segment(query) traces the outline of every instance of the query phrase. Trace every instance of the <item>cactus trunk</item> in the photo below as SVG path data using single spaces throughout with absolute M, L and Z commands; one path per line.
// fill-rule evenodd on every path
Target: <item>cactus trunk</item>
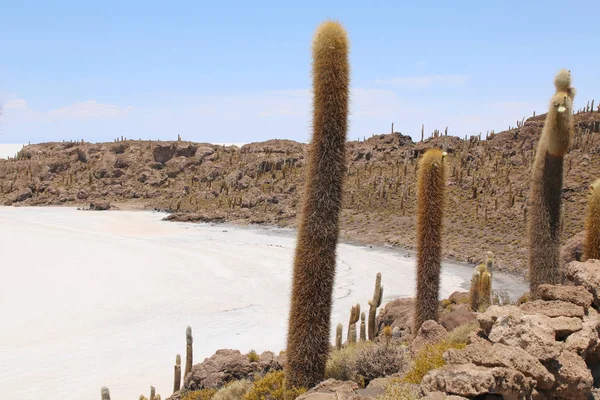
M 530 207 L 530 214 L 528 230 L 529 238 L 529 263 L 530 297 L 537 299 L 537 291 L 540 284 L 556 284 L 561 283 L 560 256 L 561 208 L 561 200 L 563 181 L 563 163 L 564 157 L 568 150 L 573 128 L 572 117 L 572 101 L 576 91 L 570 86 L 571 80 L 569 71 L 561 70 L 555 78 L 556 92 L 552 98 L 540 140 L 536 150 L 531 180 Z
M 340 322 L 337 326 L 336 331 L 336 349 L 339 350 L 342 348 L 342 342 L 343 330 L 343 326 Z
M 181 386 L 181 357 L 178 353 L 176 356 L 176 363 L 174 367 L 174 384 L 173 393 L 174 393 L 180 390 Z
M 600 179 L 598 179 L 590 186 L 590 194 L 588 198 L 588 204 L 585 223 L 586 233 L 586 238 L 584 244 L 584 260 L 591 259 L 600 259 Z
M 366 324 L 365 322 L 366 316 L 364 312 L 362 312 L 361 315 L 360 334 L 360 341 L 366 341 Z
M 192 330 L 190 326 L 188 326 L 186 330 L 186 362 L 184 374 L 184 379 L 191 372 L 193 363 L 193 343 Z
M 374 341 L 377 333 L 376 328 L 376 316 L 377 308 L 381 305 L 383 294 L 383 287 L 381 284 L 381 273 L 377 273 L 373 299 L 368 302 L 369 306 L 368 329 L 368 338 L 370 341 Z
M 106 387 L 102 387 L 101 390 L 101 399 L 104 400 L 110 400 L 110 396 L 109 389 Z
M 442 223 L 445 199 L 445 153 L 438 149 L 430 149 L 425 152 L 419 163 L 417 182 L 418 191 L 417 232 L 417 291 L 412 334 L 416 335 L 423 322 L 430 320 L 438 321 L 438 302 L 441 266 L 441 259 Z
M 286 387 L 313 387 L 323 380 L 330 344 L 330 323 L 336 264 L 336 250 L 339 232 L 339 216 L 342 205 L 343 183 L 346 167 L 346 146 L 349 105 L 349 82 L 350 78 L 347 35 L 343 27 L 337 22 L 327 21 L 318 28 L 313 44 L 313 135 L 309 146 L 307 173 L 298 227 L 298 236 L 294 259 L 291 303 L 288 321 Z

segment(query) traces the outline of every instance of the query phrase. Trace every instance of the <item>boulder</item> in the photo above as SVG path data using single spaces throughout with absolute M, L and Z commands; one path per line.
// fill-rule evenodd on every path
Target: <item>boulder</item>
M 566 265 L 566 278 L 576 284 L 582 286 L 593 295 L 593 303 L 596 308 L 600 308 L 600 260 L 592 260 L 594 259 L 583 262 L 574 261 Z
M 476 317 L 479 323 L 481 328 L 486 335 L 489 335 L 493 325 L 499 317 L 506 316 L 512 316 L 519 317 L 523 315 L 523 311 L 519 307 L 511 305 L 504 306 L 492 305 L 483 313 L 478 313 Z
M 28 188 L 25 188 L 18 191 L 18 192 L 11 196 L 9 200 L 6 204 L 9 205 L 13 203 L 17 203 L 22 202 L 32 197 L 33 195 L 32 191 Z
M 557 285 L 543 284 L 538 287 L 540 298 L 547 301 L 556 300 L 564 301 L 572 303 L 582 307 L 586 313 L 593 300 L 592 295 L 582 286 L 571 286 Z
M 184 378 L 184 388 L 191 390 L 197 390 L 209 388 L 219 388 L 232 381 L 243 379 L 253 379 L 255 373 L 263 374 L 273 370 L 281 370 L 283 367 L 276 356 L 270 352 L 265 352 L 260 355 L 259 361 L 254 362 L 250 362 L 248 356 L 241 353 L 237 350 L 221 349 L 209 358 L 205 359 L 202 363 L 194 365 L 191 372 Z
M 298 400 L 366 400 L 367 398 L 356 393 L 356 390 L 360 387 L 354 381 L 341 381 L 333 379 L 324 381 L 295 399 Z
M 538 314 L 550 317 L 577 317 L 582 318 L 585 314 L 583 307 L 569 302 L 558 300 L 544 301 L 546 300 L 537 300 L 524 303 L 518 307 L 522 310 L 524 314 Z
M 107 202 L 97 201 L 95 202 L 91 202 L 89 206 L 89 209 L 92 210 L 101 211 L 108 210 L 112 207 L 111 206 L 110 202 Z
M 567 317 L 559 316 L 561 317 L 549 318 L 544 320 L 555 330 L 555 336 L 556 340 L 562 340 L 572 334 L 581 330 L 583 325 L 582 320 L 578 318 L 574 317 Z
M 393 329 L 397 327 L 402 338 L 410 338 L 412 335 L 412 329 L 414 309 L 414 298 L 400 298 L 387 303 L 379 313 L 376 320 L 377 327 L 381 327 L 388 324 Z
M 440 320 L 440 324 L 449 332 L 453 330 L 459 326 L 468 324 L 476 319 L 476 314 L 472 312 L 465 308 L 457 308 L 452 311 L 443 315 Z
M 470 300 L 469 293 L 467 292 L 461 292 L 455 291 L 449 296 L 448 300 L 453 304 L 468 304 Z
M 492 368 L 497 367 L 510 368 L 520 372 L 524 375 L 534 379 L 537 383 L 537 387 L 543 389 L 550 389 L 553 385 L 555 381 L 554 377 L 538 359 L 519 347 L 509 346 L 500 343 L 496 343 L 492 345 L 470 345 L 462 349 L 450 349 L 444 354 L 444 358 L 448 364 L 473 364 L 479 366 Z
M 497 394 L 503 396 L 504 400 L 520 399 L 531 395 L 534 389 L 535 383 L 532 379 L 513 369 L 497 367 L 493 368 L 480 367 L 473 364 L 464 364 L 460 365 L 448 365 L 428 372 L 424 377 L 421 386 L 426 393 L 440 391 L 448 394 L 466 397 L 473 397 L 488 394 Z
M 421 326 L 415 338 L 411 344 L 411 352 L 416 353 L 427 344 L 435 344 L 440 342 L 447 338 L 448 334 L 447 330 L 443 326 L 432 320 L 426 320 Z
M 431 392 L 421 399 L 422 400 L 468 400 L 467 398 L 460 396 L 450 395 L 444 394 L 446 393 L 435 391 L 437 392 Z
M 561 251 L 561 261 L 563 266 L 565 266 L 569 263 L 573 261 L 581 261 L 583 256 L 584 244 L 586 233 L 584 229 L 578 233 L 571 238 L 562 246 Z
M 583 357 L 590 363 L 600 361 L 600 319 L 597 315 L 590 317 L 585 317 L 582 324 L 582 329 L 570 335 L 565 342 L 565 349 Z
M 509 346 L 520 347 L 543 362 L 559 357 L 564 343 L 555 341 L 555 330 L 548 324 L 543 316 L 535 315 L 524 315 L 520 317 L 506 316 L 498 318 L 491 331 L 489 337 L 490 340 L 496 343 L 501 343 Z
M 574 353 L 569 351 L 563 351 L 558 358 L 547 363 L 549 369 L 554 375 L 556 379 L 556 386 L 551 393 L 555 398 L 569 400 L 586 400 L 590 397 L 593 384 L 593 377 L 585 362 L 581 357 Z

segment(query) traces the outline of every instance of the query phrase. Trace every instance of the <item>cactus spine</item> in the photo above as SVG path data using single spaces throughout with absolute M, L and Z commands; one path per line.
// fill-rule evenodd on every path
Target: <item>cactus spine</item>
M 342 342 L 343 330 L 343 326 L 340 322 L 337 326 L 336 331 L 336 349 L 339 350 L 342 348 Z
M 442 223 L 445 199 L 445 153 L 438 149 L 428 149 L 420 159 L 417 180 L 418 193 L 417 216 L 417 292 L 414 317 L 413 333 L 415 336 L 424 321 L 438 319 L 438 303 L 441 266 L 441 255 Z
M 597 179 L 590 187 L 590 193 L 588 199 L 587 213 L 585 223 L 586 233 L 586 237 L 584 245 L 584 260 L 591 259 L 600 259 L 600 179 Z
M 355 306 L 352 306 L 350 316 L 348 327 L 348 333 L 347 340 L 350 341 L 351 339 L 353 332 L 355 337 L 356 335 L 356 325 L 355 325 L 358 321 L 360 317 L 360 304 L 356 304 Z
M 376 316 L 377 308 L 381 305 L 383 294 L 383 287 L 381 284 L 381 273 L 377 273 L 374 292 L 373 299 L 368 302 L 369 306 L 368 331 L 368 338 L 370 341 L 374 341 L 377 333 L 376 330 Z
M 192 369 L 193 359 L 193 342 L 192 331 L 191 326 L 188 326 L 186 330 L 186 362 L 184 374 L 184 378 L 190 373 Z
M 366 341 L 366 321 L 365 323 L 366 316 L 364 312 L 362 312 L 361 315 L 360 334 L 360 341 Z
M 298 227 L 298 236 L 294 260 L 291 302 L 288 324 L 286 378 L 286 387 L 313 387 L 323 380 L 329 347 L 331 308 L 336 265 L 336 250 L 339 232 L 339 216 L 342 204 L 343 181 L 346 169 L 345 162 L 349 104 L 349 45 L 347 35 L 343 27 L 337 22 L 327 21 L 318 28 L 312 45 L 313 61 L 313 133 L 308 152 L 308 167 Z
M 181 386 L 181 357 L 178 353 L 176 356 L 176 363 L 174 367 L 174 387 L 173 392 L 176 392 L 180 390 Z
M 104 400 L 110 400 L 110 396 L 109 389 L 106 387 L 102 387 L 101 390 L 101 399 Z
M 529 267 L 530 295 L 534 300 L 537 296 L 537 289 L 540 284 L 558 284 L 561 280 L 559 256 L 560 256 L 561 199 L 563 181 L 563 163 L 564 157 L 568 150 L 573 128 L 572 117 L 572 102 L 576 91 L 570 86 L 571 80 L 570 72 L 563 69 L 556 76 L 554 82 L 556 91 L 551 100 L 540 140 L 538 144 L 532 169 L 530 201 L 530 214 L 528 230 L 529 238 Z

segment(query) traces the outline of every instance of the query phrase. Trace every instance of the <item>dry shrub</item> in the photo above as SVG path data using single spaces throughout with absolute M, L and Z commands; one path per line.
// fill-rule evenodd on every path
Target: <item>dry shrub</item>
M 255 350 L 251 350 L 248 354 L 249 363 L 250 362 L 256 362 L 260 361 L 260 357 Z
M 480 328 L 479 323 L 476 319 L 466 324 L 461 325 L 449 332 L 447 339 L 450 343 L 461 344 L 466 344 L 471 333 Z
M 405 347 L 396 344 L 390 341 L 382 342 L 359 342 L 355 344 L 339 350 L 332 351 L 328 360 L 326 370 L 326 378 L 333 378 L 339 380 L 352 380 L 362 385 L 373 379 L 396 373 L 402 370 L 407 363 L 407 351 Z
M 283 371 L 273 371 L 266 374 L 262 379 L 256 380 L 248 392 L 243 395 L 243 400 L 295 400 L 299 395 L 303 394 L 306 390 L 305 388 L 300 388 L 286 389 L 284 382 L 285 377 Z
M 249 391 L 252 386 L 252 382 L 246 379 L 231 382 L 219 390 L 212 398 L 212 400 L 238 400 L 242 399 L 245 394 Z
M 418 387 L 410 384 L 404 383 L 399 379 L 393 379 L 390 383 L 386 385 L 384 393 L 376 397 L 375 400 L 416 400 L 421 399 L 420 391 Z
M 181 400 L 211 400 L 217 391 L 216 389 L 201 389 L 203 390 L 189 391 L 188 391 L 181 396 Z
M 424 376 L 430 371 L 441 367 L 445 365 L 445 361 L 443 355 L 445 351 L 451 348 L 455 348 L 460 349 L 466 346 L 466 342 L 458 343 L 448 339 L 436 344 L 426 344 L 417 354 L 414 358 L 411 369 L 406 373 L 403 379 L 403 383 L 420 384 Z

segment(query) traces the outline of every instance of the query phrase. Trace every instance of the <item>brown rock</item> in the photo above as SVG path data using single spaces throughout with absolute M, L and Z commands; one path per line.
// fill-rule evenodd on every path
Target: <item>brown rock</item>
M 250 362 L 248 356 L 241 354 L 238 350 L 220 349 L 212 356 L 204 360 L 201 364 L 197 364 L 192 367 L 192 371 L 185 377 L 184 384 L 184 388 L 191 390 L 198 390 L 208 388 L 219 388 L 229 382 L 246 378 L 251 378 L 257 372 L 266 373 L 272 370 L 279 370 L 283 367 L 278 361 L 277 357 L 269 352 L 262 353 L 258 362 Z
M 593 380 L 592 375 L 585 362 L 581 357 L 574 353 L 569 351 L 565 351 L 556 359 L 548 363 L 549 370 L 555 375 L 556 381 L 556 386 L 553 392 L 556 398 L 568 400 L 586 400 L 590 397 L 593 384 Z
M 447 330 L 443 326 L 432 320 L 428 320 L 423 323 L 418 332 L 415 338 L 411 344 L 411 351 L 414 353 L 418 352 L 421 348 L 427 344 L 433 344 L 438 343 L 442 341 L 447 338 L 448 334 Z
M 565 349 L 583 357 L 590 363 L 598 362 L 600 357 L 600 352 L 597 350 L 600 349 L 600 318 L 596 316 L 589 317 L 585 316 L 583 321 L 581 330 L 570 335 L 565 342 Z
M 377 327 L 380 327 L 384 325 L 390 325 L 393 329 L 397 327 L 399 328 L 401 338 L 408 338 L 412 336 L 411 328 L 413 323 L 414 303 L 414 298 L 400 298 L 390 302 L 388 302 L 380 312 L 376 320 Z
M 448 364 L 472 364 L 485 367 L 497 367 L 510 368 L 519 371 L 524 375 L 534 379 L 537 383 L 537 387 L 544 389 L 550 389 L 553 385 L 555 381 L 554 377 L 542 364 L 538 359 L 519 347 L 509 346 L 500 343 L 496 343 L 492 346 L 486 345 L 470 345 L 462 349 L 450 349 L 444 354 L 444 358 Z
M 577 305 L 569 302 L 557 300 L 546 301 L 542 300 L 534 300 L 536 301 L 527 302 L 521 305 L 520 308 L 525 314 L 538 314 L 547 316 L 552 318 L 555 317 L 577 317 L 581 318 L 585 315 L 583 307 Z
M 440 324 L 449 332 L 453 330 L 458 326 L 465 325 L 476 319 L 476 314 L 472 312 L 465 308 L 457 308 L 450 312 L 443 315 L 440 320 Z
M 566 266 L 566 278 L 578 285 L 584 286 L 593 296 L 593 302 L 596 308 L 600 308 L 600 260 L 589 260 L 585 262 L 581 262 L 573 261 Z
M 584 243 L 586 234 L 584 229 L 578 233 L 568 240 L 565 244 L 561 249 L 561 257 L 562 265 L 565 266 L 569 263 L 573 261 L 582 261 Z
M 505 368 L 489 368 L 477 366 L 473 364 L 464 364 L 462 365 L 447 365 L 441 368 L 430 371 L 424 377 L 422 381 L 422 387 L 426 393 L 440 391 L 445 393 L 467 397 L 473 397 L 488 394 L 497 394 L 502 395 L 504 399 L 519 399 L 531 395 L 535 386 L 534 381 L 516 370 Z
M 420 399 L 423 400 L 467 400 L 467 398 L 461 396 L 449 395 L 446 394 L 442 392 L 436 391 L 437 392 L 432 392 L 428 393 L 424 398 Z
M 520 347 L 543 362 L 558 357 L 562 350 L 563 342 L 555 342 L 555 331 L 546 321 L 545 317 L 537 315 L 525 315 L 521 317 L 504 316 L 498 319 L 490 332 L 489 339 L 494 342 L 516 347 Z
M 357 394 L 356 391 L 359 387 L 354 381 L 340 381 L 333 379 L 329 379 L 319 384 L 297 398 L 296 400 L 362 400 L 368 398 Z
M 582 307 L 583 307 L 586 312 L 593 300 L 592 295 L 582 286 L 571 286 L 557 285 L 543 284 L 538 287 L 540 298 L 543 300 L 559 300 L 573 303 Z
M 469 293 L 467 292 L 462 292 L 454 291 L 449 297 L 450 302 L 454 304 L 468 304 L 469 302 Z
M 568 336 L 576 332 L 581 330 L 583 325 L 581 319 L 574 317 L 564 317 L 559 317 L 546 319 L 547 323 L 555 330 L 555 338 L 558 340 L 563 340 Z
M 499 317 L 506 316 L 514 316 L 519 317 L 524 314 L 522 310 L 519 307 L 510 305 L 504 306 L 492 305 L 483 313 L 478 313 L 476 317 L 479 323 L 481 328 L 487 336 L 489 334 L 493 326 L 493 325 Z
M 111 204 L 109 202 L 95 201 L 96 202 L 91 202 L 89 208 L 91 210 L 101 211 L 108 210 L 111 208 Z

